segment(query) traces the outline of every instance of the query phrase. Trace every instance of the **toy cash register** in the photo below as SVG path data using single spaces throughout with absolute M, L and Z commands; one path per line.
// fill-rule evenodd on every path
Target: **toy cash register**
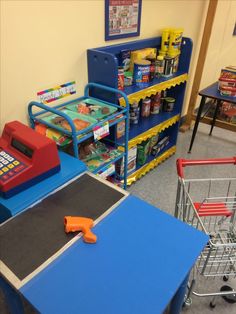
M 0 139 L 0 192 L 3 197 L 8 198 L 48 177 L 54 174 L 60 170 L 60 160 L 55 142 L 42 135 L 25 125 L 17 121 L 13 121 L 6 124 L 3 131 L 2 136 Z

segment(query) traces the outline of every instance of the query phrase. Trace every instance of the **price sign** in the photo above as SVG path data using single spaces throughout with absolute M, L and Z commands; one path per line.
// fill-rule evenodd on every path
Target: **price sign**
M 105 179 L 110 175 L 112 175 L 115 171 L 115 166 L 114 164 L 110 164 L 107 168 L 107 169 L 100 173 L 99 172 L 99 176 L 103 178 L 104 179 Z
M 108 121 L 106 122 L 101 126 L 97 126 L 93 128 L 94 138 L 96 140 L 100 140 L 102 138 L 107 137 L 105 136 L 109 135 L 109 125 Z

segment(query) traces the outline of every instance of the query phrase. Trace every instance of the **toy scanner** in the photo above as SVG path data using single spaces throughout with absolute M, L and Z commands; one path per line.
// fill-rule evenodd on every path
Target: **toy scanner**
M 52 140 L 38 133 L 32 129 L 18 121 L 13 121 L 6 124 L 1 137 L 0 138 L 0 192 L 3 197 L 8 198 L 50 176 L 54 174 L 60 170 L 60 161 L 57 149 L 56 143 Z

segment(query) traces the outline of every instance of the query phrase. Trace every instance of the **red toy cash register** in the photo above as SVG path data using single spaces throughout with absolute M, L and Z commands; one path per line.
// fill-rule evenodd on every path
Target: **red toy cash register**
M 55 142 L 42 135 L 25 125 L 17 121 L 13 121 L 6 124 L 3 131 L 2 136 L 0 139 L 0 192 L 3 197 L 8 198 L 46 178 L 54 174 L 60 170 L 60 160 Z

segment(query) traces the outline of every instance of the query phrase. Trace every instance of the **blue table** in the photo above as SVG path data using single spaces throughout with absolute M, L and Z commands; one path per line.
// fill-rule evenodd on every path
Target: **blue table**
M 80 238 L 75 242 L 46 267 L 27 282 L 18 288 L 21 294 L 40 312 L 44 314 L 56 313 L 109 314 L 141 314 L 145 313 L 152 314 L 162 313 L 172 300 L 170 313 L 180 313 L 186 288 L 188 275 L 198 256 L 208 241 L 208 237 L 202 233 L 134 196 L 128 195 L 103 219 L 92 230 L 97 236 L 99 241 L 95 244 L 85 244 Z M 12 301 L 12 291 L 6 296 Z M 19 304 L 17 308 L 19 314 L 21 309 Z
M 209 135 L 211 135 L 214 127 L 215 125 L 217 114 L 219 110 L 220 104 L 222 101 L 229 102 L 235 104 L 236 104 L 236 97 L 225 96 L 221 95 L 218 89 L 218 82 L 215 82 L 209 86 L 199 92 L 200 97 L 201 95 L 201 100 L 196 119 L 194 126 L 194 127 L 188 152 L 191 153 L 192 148 L 194 141 L 198 128 L 199 123 L 201 119 L 203 109 L 205 105 L 207 97 L 208 98 L 216 100 L 216 106 L 213 117 L 211 125 L 211 127 Z M 232 129 L 231 127 L 230 130 L 236 130 L 232 125 Z M 229 126 L 227 126 L 228 130 Z
M 59 151 L 59 155 L 61 164 L 61 170 L 57 173 L 40 182 L 8 199 L 4 199 L 3 197 L 0 197 L 0 224 L 6 220 L 14 216 L 24 210 L 36 202 L 46 197 L 47 195 L 60 186 L 66 183 L 77 176 L 86 171 L 86 165 L 81 161 L 69 155 Z

